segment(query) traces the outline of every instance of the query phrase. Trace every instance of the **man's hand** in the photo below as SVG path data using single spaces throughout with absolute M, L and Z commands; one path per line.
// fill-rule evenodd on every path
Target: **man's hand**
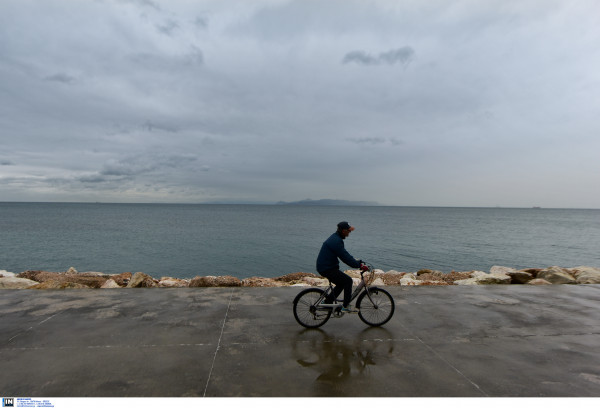
M 368 271 L 369 269 L 369 268 L 366 264 L 362 263 L 364 264 L 361 264 L 360 269 L 363 271 Z

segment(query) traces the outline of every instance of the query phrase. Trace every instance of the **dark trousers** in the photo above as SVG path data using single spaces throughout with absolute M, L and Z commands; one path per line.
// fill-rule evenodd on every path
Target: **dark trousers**
M 330 280 L 335 286 L 333 291 L 334 297 L 328 300 L 332 301 L 337 298 L 342 291 L 344 291 L 344 297 L 343 306 L 347 307 L 350 302 L 351 298 L 352 290 L 352 286 L 353 282 L 351 277 L 339 270 L 332 270 L 324 272 L 320 272 L 320 274 Z

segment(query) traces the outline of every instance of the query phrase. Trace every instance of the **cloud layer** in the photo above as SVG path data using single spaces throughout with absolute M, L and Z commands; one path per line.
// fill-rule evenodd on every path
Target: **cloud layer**
M 308 198 L 366 199 L 392 205 L 600 207 L 599 179 L 600 81 L 599 25 L 600 5 L 592 0 L 568 4 L 560 1 L 480 2 L 467 0 L 422 2 L 278 0 L 247 1 L 237 0 L 192 2 L 148 0 L 43 1 L 3 0 L 0 4 L 0 200 L 51 201 L 184 202 L 242 201 L 247 202 L 293 201 Z

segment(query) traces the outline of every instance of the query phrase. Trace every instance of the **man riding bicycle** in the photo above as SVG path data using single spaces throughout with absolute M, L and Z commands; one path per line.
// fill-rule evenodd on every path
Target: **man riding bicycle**
M 327 299 L 327 303 L 332 303 L 343 290 L 344 292 L 344 298 L 342 307 L 342 311 L 348 313 L 358 313 L 349 305 L 351 298 L 352 286 L 353 282 L 351 277 L 347 275 L 339 269 L 339 259 L 352 268 L 360 268 L 364 270 L 368 269 L 361 260 L 357 260 L 347 252 L 344 246 L 344 240 L 355 228 L 350 226 L 348 222 L 344 221 L 337 224 L 337 231 L 333 234 L 323 243 L 316 262 L 316 266 L 318 273 L 331 281 L 335 286 L 332 297 Z

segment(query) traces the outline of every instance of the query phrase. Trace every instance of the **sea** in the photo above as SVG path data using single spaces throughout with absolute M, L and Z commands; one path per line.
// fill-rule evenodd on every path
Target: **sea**
M 274 277 L 296 272 L 315 272 L 315 262 L 322 242 L 334 232 L 339 221 L 347 221 L 356 228 L 345 241 L 346 249 L 355 257 L 386 271 L 415 272 L 423 268 L 445 272 L 478 270 L 487 271 L 495 265 L 517 268 L 541 268 L 556 265 L 569 268 L 582 265 L 600 267 L 600 210 L 527 208 L 454 208 L 432 207 L 260 205 L 53 203 L 18 203 L 0 202 L 0 270 L 18 273 L 27 270 L 65 271 L 72 266 L 80 272 L 94 271 L 110 274 L 141 271 L 157 279 L 166 276 L 181 278 L 212 275 L 231 275 L 241 279 L 254 276 Z

